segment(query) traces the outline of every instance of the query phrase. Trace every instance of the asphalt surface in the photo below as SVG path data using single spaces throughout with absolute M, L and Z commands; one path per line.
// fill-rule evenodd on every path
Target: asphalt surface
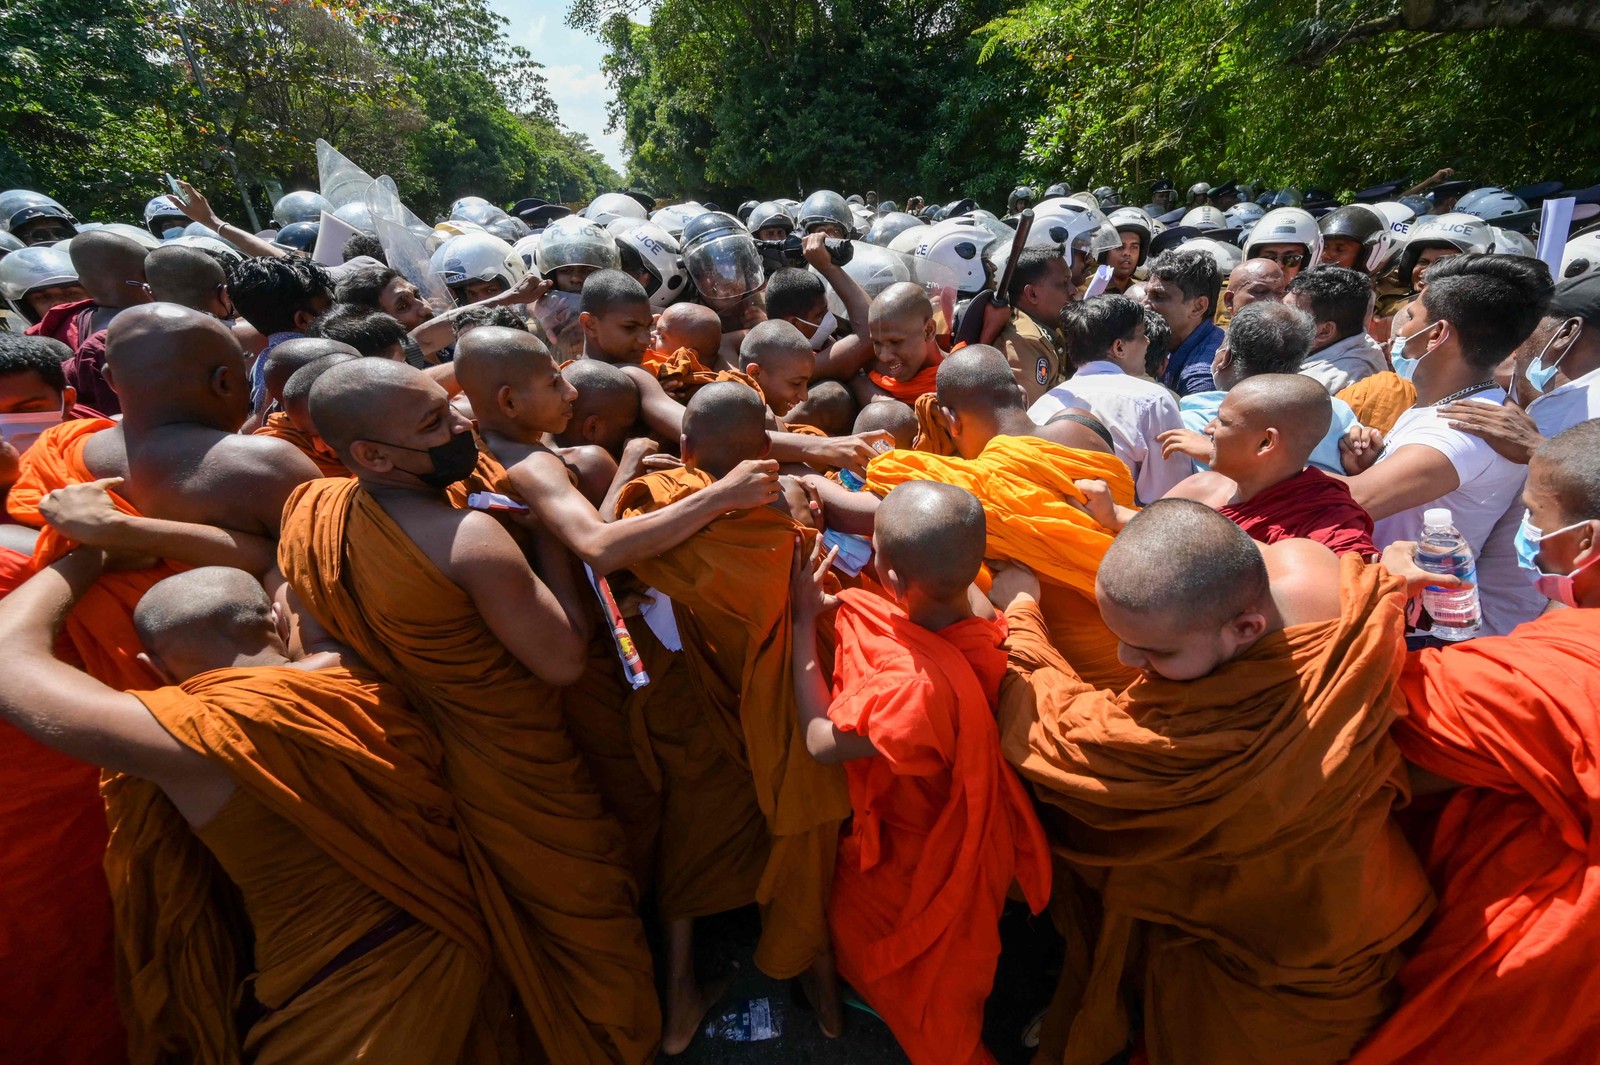
M 787 984 L 771 980 L 753 966 L 753 953 L 759 933 L 759 920 L 754 906 L 698 921 L 696 933 L 697 969 L 703 978 L 739 967 L 727 996 L 707 1016 L 711 1023 L 726 1014 L 743 1013 L 752 1000 L 766 999 L 782 1035 L 760 1042 L 735 1042 L 701 1033 L 683 1055 L 661 1060 L 695 1065 L 904 1065 L 908 1060 L 885 1025 L 873 1015 L 846 1006 L 844 1035 L 833 1041 L 819 1031 L 814 1016 L 796 1004 Z M 1002 957 L 985 1017 L 985 1043 L 1003 1065 L 1027 1065 L 1033 1053 L 1019 1042 L 1024 1027 L 1045 1007 L 1054 988 L 1061 946 L 1047 916 L 1030 917 L 1021 905 L 1012 903 L 1002 919 Z

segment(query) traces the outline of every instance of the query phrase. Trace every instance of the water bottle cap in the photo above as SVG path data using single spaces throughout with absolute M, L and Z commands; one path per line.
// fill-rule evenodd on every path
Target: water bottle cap
M 1428 508 L 1423 515 L 1424 526 L 1430 528 L 1441 528 L 1453 525 L 1453 516 L 1450 508 Z

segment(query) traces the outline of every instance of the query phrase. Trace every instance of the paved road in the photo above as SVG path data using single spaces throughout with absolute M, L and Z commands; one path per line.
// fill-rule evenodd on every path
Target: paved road
M 822 1037 L 812 1016 L 795 1006 L 786 986 L 770 980 L 754 968 L 752 957 L 760 925 L 752 907 L 700 921 L 697 927 L 697 963 L 701 973 L 722 972 L 735 962 L 741 966 L 733 987 L 711 1016 L 741 1009 L 748 1000 L 767 997 L 782 1026 L 782 1037 L 758 1043 L 731 1042 L 701 1035 L 682 1056 L 662 1060 L 694 1065 L 904 1065 L 908 1061 L 883 1023 L 869 1014 L 846 1008 L 846 1033 L 836 1041 Z M 1044 1007 L 1053 989 L 1060 944 L 1046 917 L 1032 918 L 1013 903 L 1002 922 L 1003 956 L 985 1019 L 985 1041 L 1002 1065 L 1026 1065 L 1032 1054 L 1018 1040 L 1025 1025 Z

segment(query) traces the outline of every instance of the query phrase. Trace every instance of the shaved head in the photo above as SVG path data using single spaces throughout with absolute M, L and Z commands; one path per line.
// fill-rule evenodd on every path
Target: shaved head
M 262 373 L 266 395 L 272 400 L 281 400 L 287 380 L 301 368 L 334 354 L 359 356 L 359 352 L 350 345 L 330 339 L 305 337 L 292 339 L 279 343 L 264 355 Z
M 1280 284 L 1284 281 L 1283 267 L 1271 260 L 1258 258 L 1246 260 L 1232 270 L 1228 276 L 1227 285 L 1230 290 L 1238 291 L 1253 281 L 1259 280 Z
M 671 305 L 661 312 L 656 327 L 666 354 L 670 354 L 679 347 L 689 347 L 705 358 L 713 358 L 720 347 L 722 332 L 719 316 L 713 309 L 701 304 L 682 302 Z
M 686 405 L 682 428 L 684 460 L 686 464 L 721 478 L 741 462 L 759 458 L 766 452 L 769 443 L 766 431 L 767 408 L 760 394 L 743 383 L 727 380 L 700 388 Z
M 454 365 L 459 384 L 477 409 L 490 410 L 488 399 L 503 385 L 521 385 L 544 361 L 553 358 L 545 344 L 529 332 L 498 326 L 481 326 L 462 337 L 457 344 Z
M 971 345 L 946 357 L 937 370 L 936 387 L 939 404 L 959 414 L 973 410 L 993 414 L 1010 409 L 1026 411 L 1026 398 L 1006 357 L 999 349 L 986 345 Z
M 149 249 L 125 235 L 103 230 L 91 230 L 72 238 L 67 251 L 78 274 L 80 283 L 94 300 L 107 306 L 123 307 L 136 302 L 147 302 L 149 297 L 143 293 L 143 289 L 127 284 L 133 282 L 140 287 L 146 282 L 145 261 Z
M 931 598 L 944 600 L 963 594 L 978 574 L 986 552 L 986 523 L 982 506 L 974 495 L 958 487 L 930 481 L 909 481 L 893 488 L 877 508 L 873 536 L 880 575 L 892 570 L 904 588 L 918 588 Z
M 141 597 L 132 615 L 133 624 L 145 651 L 180 682 L 207 670 L 234 666 L 239 658 L 256 654 L 273 646 L 276 635 L 270 598 L 256 578 L 242 570 L 225 567 L 202 567 L 163 579 Z
M 1538 479 L 1553 493 L 1564 525 L 1600 518 L 1600 420 L 1579 422 L 1540 445 L 1530 463 L 1530 481 Z
M 894 436 L 896 448 L 910 450 L 914 445 L 919 428 L 918 419 L 914 408 L 900 401 L 879 399 L 868 403 L 856 417 L 852 430 L 856 434 L 877 431 L 888 431 Z
M 771 370 L 791 360 L 815 361 L 815 355 L 809 342 L 797 327 L 786 321 L 779 319 L 759 323 L 750 330 L 741 343 L 739 355 L 741 368 L 746 369 L 753 364 L 761 366 L 765 370 Z
M 344 352 L 335 352 L 313 360 L 295 370 L 288 378 L 282 388 L 281 401 L 286 410 L 297 408 L 304 410 L 308 408 L 310 394 L 314 384 L 325 372 L 344 362 L 352 361 L 360 356 Z
M 610 424 L 630 428 L 638 418 L 640 405 L 639 389 L 622 370 L 607 362 L 597 359 L 580 359 L 566 365 L 562 371 L 564 377 L 578 392 L 568 433 L 577 431 L 587 418 L 596 417 Z M 609 442 L 597 439 L 592 442 L 609 447 Z M 585 441 L 573 439 L 574 444 Z
M 1157 500 L 1134 517 L 1114 539 L 1100 566 L 1097 581 L 1098 596 L 1125 610 L 1142 615 L 1184 616 L 1187 623 L 1198 626 L 1214 620 L 1219 623 L 1266 602 L 1270 594 L 1266 567 L 1256 543 L 1236 524 L 1200 502 L 1178 499 Z
M 153 419 L 196 421 L 230 431 L 236 431 L 250 411 L 249 388 L 242 349 L 229 328 L 209 315 L 170 303 L 152 303 L 126 309 L 113 318 L 106 333 L 106 372 L 128 419 L 136 422 Z
M 330 367 L 313 384 L 310 394 L 310 416 L 317 434 L 340 455 L 341 460 L 354 471 L 358 466 L 349 458 L 350 445 L 359 440 L 386 441 L 410 431 L 407 420 L 432 407 L 436 396 L 444 390 L 423 372 L 403 363 L 377 358 L 359 358 Z
M 1332 423 L 1333 411 L 1332 400 L 1322 385 L 1315 380 L 1300 374 L 1263 374 L 1247 378 L 1228 391 L 1225 401 L 1230 404 L 1230 411 L 1236 415 L 1252 430 L 1277 427 L 1290 455 L 1298 456 L 1298 463 L 1303 466 L 1315 448 L 1327 435 Z
M 857 403 L 849 388 L 837 380 L 820 380 L 810 386 L 806 400 L 788 411 L 783 418 L 789 424 L 809 425 L 830 436 L 842 436 L 852 433 L 852 421 L 857 415 Z
M 934 314 L 933 304 L 921 286 L 911 282 L 899 282 L 887 287 L 872 300 L 869 312 L 869 320 L 911 320 L 920 323 L 930 320 Z
M 222 266 L 212 256 L 197 248 L 181 245 L 164 245 L 149 252 L 143 264 L 152 296 L 157 301 L 172 302 L 200 311 L 208 311 L 217 303 L 219 290 L 225 286 L 226 276 Z

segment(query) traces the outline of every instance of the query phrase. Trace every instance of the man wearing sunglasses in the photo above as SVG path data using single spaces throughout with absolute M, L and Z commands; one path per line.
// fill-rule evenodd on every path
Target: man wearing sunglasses
M 1244 248 L 1244 259 L 1266 259 L 1277 263 L 1282 267 L 1286 282 L 1291 282 L 1300 270 L 1319 261 L 1322 249 L 1322 235 L 1315 219 L 1301 208 L 1285 207 L 1268 212 L 1254 227 Z

